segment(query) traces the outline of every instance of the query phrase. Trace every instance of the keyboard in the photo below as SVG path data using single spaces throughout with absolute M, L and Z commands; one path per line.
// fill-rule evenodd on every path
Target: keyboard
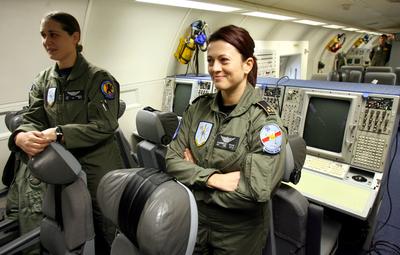
M 346 164 L 314 156 L 308 155 L 307 154 L 304 164 L 303 168 L 314 171 L 334 177 L 341 178 L 339 179 L 344 179 L 350 167 L 348 164 Z

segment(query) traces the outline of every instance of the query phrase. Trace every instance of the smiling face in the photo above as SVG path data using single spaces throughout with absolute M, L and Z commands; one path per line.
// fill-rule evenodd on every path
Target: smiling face
M 208 71 L 211 76 L 215 86 L 219 90 L 229 92 L 245 86 L 247 82 L 247 74 L 251 71 L 253 64 L 253 59 L 251 58 L 243 61 L 242 56 L 238 50 L 232 45 L 222 40 L 218 40 L 216 41 L 210 42 L 208 49 L 207 55 L 208 67 Z
M 74 63 L 77 55 L 76 48 L 77 43 L 79 42 L 80 36 L 79 32 L 74 32 L 71 36 L 65 31 L 62 28 L 61 24 L 53 20 L 49 19 L 47 20 L 43 20 L 41 23 L 40 31 L 42 39 L 42 43 L 51 60 L 52 59 L 58 62 L 59 68 L 66 68 L 71 67 Z

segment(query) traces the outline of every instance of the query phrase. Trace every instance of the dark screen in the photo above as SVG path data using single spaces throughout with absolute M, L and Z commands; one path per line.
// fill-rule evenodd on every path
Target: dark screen
M 189 105 L 191 96 L 192 84 L 190 83 L 176 83 L 175 92 L 174 90 L 173 107 L 173 112 L 175 112 L 178 116 L 182 116 L 187 106 Z
M 342 148 L 342 144 L 350 105 L 350 101 L 338 99 L 332 99 L 315 97 L 311 97 L 308 106 L 304 129 L 303 136 L 308 146 L 333 152 L 340 153 Z

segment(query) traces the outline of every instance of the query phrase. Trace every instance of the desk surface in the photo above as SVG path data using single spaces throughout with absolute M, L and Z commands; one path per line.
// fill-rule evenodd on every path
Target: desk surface
M 331 208 L 356 217 L 362 219 L 366 219 L 374 204 L 379 188 L 373 188 L 360 185 L 321 174 L 305 169 L 303 169 L 300 181 L 297 185 L 289 184 L 290 185 L 298 190 L 306 197 L 312 201 Z

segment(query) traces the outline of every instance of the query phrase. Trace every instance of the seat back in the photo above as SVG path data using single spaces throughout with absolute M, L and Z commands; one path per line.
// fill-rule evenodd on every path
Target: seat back
M 369 72 L 393 72 L 392 67 L 388 66 L 368 66 L 365 71 L 366 73 Z
M 171 112 L 161 112 L 148 107 L 138 111 L 136 117 L 136 125 L 139 136 L 145 140 L 138 143 L 137 150 L 139 165 L 143 167 L 160 169 L 164 171 L 166 169 L 165 162 L 165 156 L 167 149 L 166 145 L 170 143 L 177 129 L 179 121 L 177 115 Z
M 328 80 L 328 74 L 326 73 L 314 73 L 313 75 L 312 73 L 311 80 L 324 80 L 324 81 Z
M 340 81 L 338 82 L 346 81 L 347 79 L 347 73 L 349 72 L 339 71 L 331 71 L 333 72 L 329 72 L 328 76 L 328 80 L 331 81 Z
M 338 237 L 338 233 L 340 229 L 335 222 L 331 221 L 331 228 L 324 227 L 324 218 L 323 207 L 311 203 L 298 191 L 293 187 L 285 183 L 282 183 L 272 198 L 271 212 L 270 236 L 264 254 L 291 254 L 324 255 L 335 249 L 335 245 Z M 301 172 L 306 156 L 306 145 L 304 140 L 300 136 L 288 136 L 288 143 L 286 147 L 285 170 L 283 178 L 283 182 L 290 182 L 297 184 L 300 178 Z
M 86 185 L 86 176 L 76 158 L 60 144 L 56 143 L 51 143 L 45 150 L 36 156 L 31 158 L 28 165 L 33 175 L 48 184 L 47 190 L 44 197 L 42 211 L 43 209 L 43 219 L 40 228 L 40 238 L 42 247 L 48 252 L 53 255 L 70 254 L 70 253 L 88 255 L 94 254 L 94 231 L 92 215 L 92 204 L 90 195 Z
M 351 70 L 349 73 L 347 80 L 347 82 L 360 83 L 362 82 L 362 72 L 357 70 Z
M 104 215 L 112 221 L 118 227 L 120 232 L 112 243 L 111 255 L 140 254 L 166 254 L 170 255 L 179 254 L 192 254 L 197 236 L 197 206 L 193 195 L 187 188 L 162 171 L 147 168 L 117 170 L 107 173 L 102 179 L 98 186 L 97 195 L 100 207 Z
M 396 75 L 396 85 L 400 85 L 400 67 L 396 67 L 394 70 L 394 72 Z
M 131 168 L 138 167 L 138 164 L 137 159 L 128 141 L 120 128 L 117 128 L 114 133 L 120 152 L 121 157 L 124 165 L 124 168 Z M 126 103 L 122 100 L 120 100 L 118 116 L 118 120 L 125 113 L 126 107 Z
M 365 74 L 364 83 L 371 83 L 376 80 L 377 85 L 378 84 L 395 85 L 396 83 L 396 76 L 394 73 L 376 72 L 368 72 Z

